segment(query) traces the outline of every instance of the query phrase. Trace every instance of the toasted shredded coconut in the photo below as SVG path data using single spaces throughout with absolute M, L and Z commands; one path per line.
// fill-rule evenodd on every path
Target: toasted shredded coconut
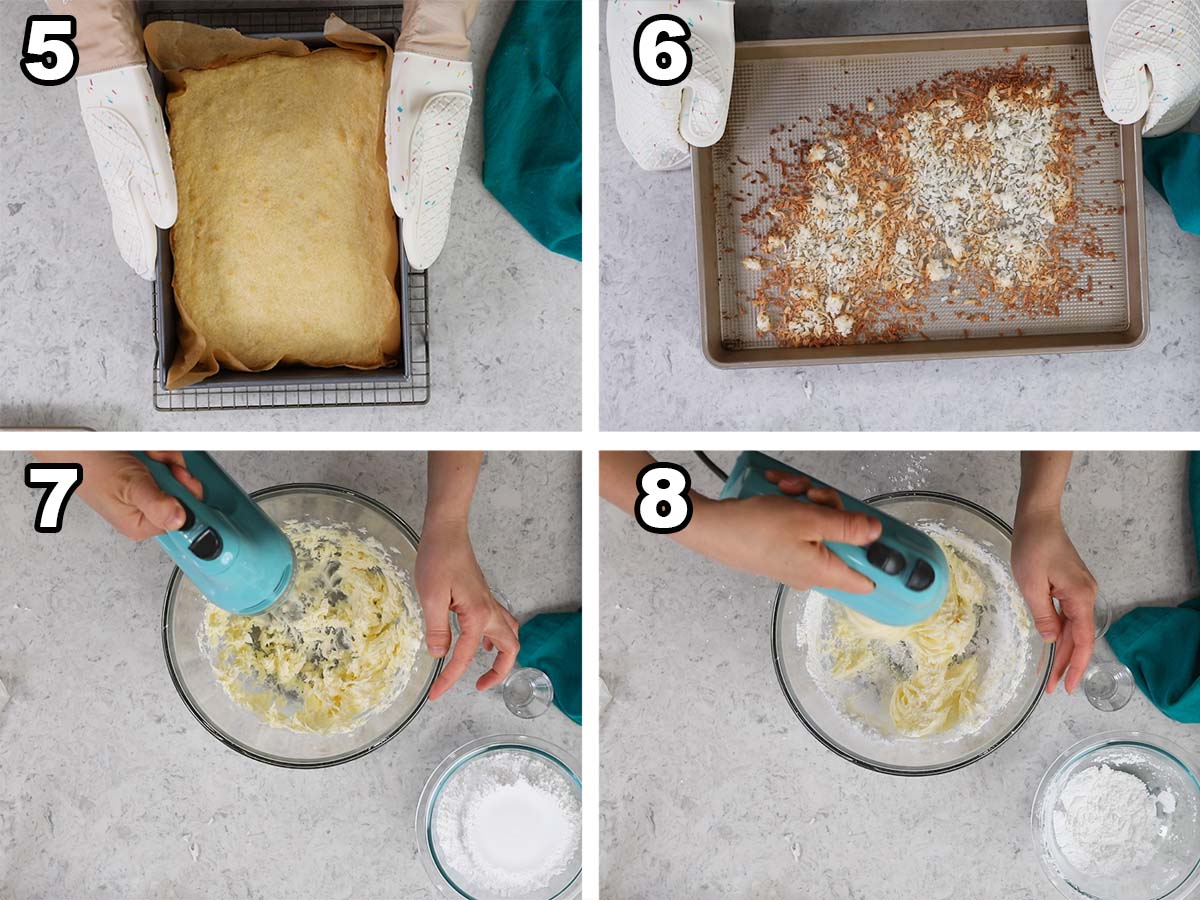
M 756 165 L 739 159 L 749 178 L 767 189 L 742 217 L 743 230 L 755 239 L 754 253 L 741 260 L 746 269 L 762 273 L 751 302 L 759 334 L 772 335 L 782 347 L 899 340 L 915 333 L 940 312 L 969 322 L 991 318 L 980 309 L 989 300 L 1016 317 L 1058 317 L 1065 299 L 1089 297 L 1092 288 L 1083 257 L 1106 257 L 1094 228 L 1080 218 L 1089 209 L 1074 193 L 1082 167 L 1077 161 L 1078 114 L 1066 84 L 1055 79 L 1053 67 L 1031 67 L 1024 56 L 1013 65 L 953 72 L 884 97 L 867 103 L 868 112 L 832 106 L 823 131 L 811 142 L 789 142 L 787 151 L 771 148 L 770 160 Z

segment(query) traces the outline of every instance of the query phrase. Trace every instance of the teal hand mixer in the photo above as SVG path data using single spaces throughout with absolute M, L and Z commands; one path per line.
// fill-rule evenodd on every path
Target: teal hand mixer
M 825 546 L 852 569 L 866 576 L 875 584 L 875 590 L 867 594 L 856 594 L 819 587 L 820 592 L 881 623 L 896 626 L 908 626 L 929 618 L 940 608 L 947 595 L 950 582 L 948 563 L 940 547 L 925 533 L 889 515 L 839 491 L 842 503 L 847 511 L 864 513 L 882 522 L 882 533 L 877 540 L 865 547 L 835 542 L 825 542 Z M 785 494 L 765 476 L 770 469 L 806 478 L 816 487 L 830 487 L 818 480 L 756 451 L 748 451 L 739 456 L 720 495 L 721 499 L 740 498 L 771 494 L 791 497 L 800 502 L 813 503 L 807 497 Z
M 286 594 L 291 584 L 294 568 L 293 546 L 279 527 L 206 452 L 183 451 L 187 470 L 203 485 L 204 500 L 199 499 L 173 475 L 169 466 L 155 461 L 140 451 L 133 454 L 147 467 L 157 484 L 184 506 L 186 518 L 181 528 L 156 537 L 158 542 L 186 576 L 209 601 L 230 612 L 249 616 L 265 611 Z

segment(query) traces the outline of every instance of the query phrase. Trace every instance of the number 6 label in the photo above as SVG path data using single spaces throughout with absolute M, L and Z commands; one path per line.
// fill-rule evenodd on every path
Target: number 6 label
M 25 31 L 20 68 L 25 77 L 36 85 L 53 86 L 64 84 L 74 76 L 79 66 L 79 52 L 72 42 L 76 35 L 76 19 L 69 15 L 33 15 L 28 18 Z
M 655 463 L 642 468 L 637 478 L 638 496 L 634 509 L 636 521 L 644 530 L 658 534 L 673 534 L 685 528 L 692 517 L 693 507 L 689 493 L 690 487 L 690 476 L 682 467 L 669 463 Z
M 639 74 L 646 82 L 658 86 L 672 86 L 680 83 L 689 76 L 693 63 L 692 51 L 687 42 L 691 37 L 691 32 L 687 24 L 680 18 L 667 14 L 659 14 L 647 18 L 636 30 L 634 42 L 634 64 Z

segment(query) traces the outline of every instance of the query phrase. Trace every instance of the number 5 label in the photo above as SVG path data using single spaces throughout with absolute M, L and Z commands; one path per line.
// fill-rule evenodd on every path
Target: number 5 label
M 39 533 L 57 533 L 61 531 L 63 517 L 68 501 L 83 479 L 82 465 L 75 463 L 28 463 L 25 468 L 25 484 L 29 487 L 48 486 L 47 490 L 40 501 L 34 522 L 34 530 Z
M 27 19 L 20 68 L 25 77 L 35 84 L 45 86 L 63 85 L 74 76 L 79 66 L 78 50 L 72 42 L 76 35 L 76 20 L 72 15 L 33 15 Z
M 642 469 L 637 477 L 638 496 L 634 509 L 636 521 L 645 530 L 658 534 L 673 534 L 685 528 L 692 518 L 693 506 L 689 493 L 690 487 L 690 475 L 681 467 L 673 464 L 656 462 Z
M 659 86 L 672 86 L 680 83 L 689 76 L 693 63 L 692 51 L 687 42 L 691 37 L 691 32 L 687 24 L 680 18 L 667 14 L 659 14 L 647 18 L 637 29 L 634 41 L 634 64 L 640 76 L 648 83 Z

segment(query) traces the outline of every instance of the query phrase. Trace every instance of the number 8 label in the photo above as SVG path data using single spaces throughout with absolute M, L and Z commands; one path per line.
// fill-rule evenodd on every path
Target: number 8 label
M 659 86 L 673 86 L 683 81 L 690 73 L 693 63 L 692 51 L 687 42 L 691 36 L 691 31 L 683 20 L 673 15 L 659 14 L 647 18 L 637 29 L 634 40 L 634 64 L 640 76 L 648 83 Z
M 692 517 L 693 507 L 689 493 L 690 487 L 690 476 L 682 467 L 669 463 L 655 463 L 642 468 L 637 479 L 638 497 L 634 507 L 635 519 L 644 530 L 658 534 L 673 534 L 685 528 Z

